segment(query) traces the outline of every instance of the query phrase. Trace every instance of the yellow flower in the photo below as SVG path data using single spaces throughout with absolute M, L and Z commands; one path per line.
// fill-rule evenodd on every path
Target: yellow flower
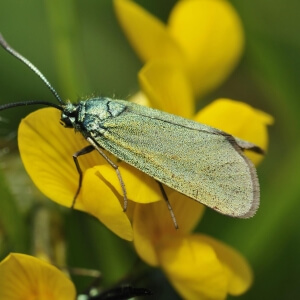
M 225 0 L 179 0 L 172 10 L 169 17 L 168 23 L 165 25 L 158 19 L 130 0 L 114 0 L 115 8 L 120 23 L 130 42 L 138 56 L 145 62 L 158 59 L 165 61 L 170 61 L 182 68 L 191 83 L 193 91 L 196 95 L 200 96 L 215 88 L 223 82 L 233 70 L 240 58 L 243 49 L 244 41 L 243 31 L 239 17 L 229 2 Z
M 11 300 L 28 299 L 51 300 L 74 300 L 76 296 L 76 291 L 74 285 L 67 277 L 67 276 L 55 267 L 43 261 L 31 256 L 17 253 L 10 253 L 0 264 L 0 299 Z
M 266 126 L 273 122 L 272 117 L 241 102 L 228 99 L 218 99 L 195 115 L 194 103 L 196 95 L 202 95 L 223 81 L 236 63 L 242 50 L 243 36 L 239 19 L 233 9 L 227 1 L 191 0 L 179 1 L 172 12 L 167 26 L 129 0 L 115 0 L 115 7 L 120 23 L 137 53 L 146 64 L 139 73 L 140 86 L 143 92 L 137 95 L 134 101 L 195 120 L 223 130 L 237 137 L 254 143 L 266 150 L 268 142 Z M 204 207 L 185 196 L 165 187 L 180 229 L 176 231 L 164 203 L 158 202 L 145 205 L 136 204 L 132 218 L 135 248 L 140 257 L 150 265 L 161 267 L 179 294 L 185 299 L 224 299 L 228 294 L 239 295 L 245 292 L 252 283 L 252 272 L 244 258 L 235 250 L 214 239 L 201 234 L 191 234 L 192 230 L 202 216 Z M 246 153 L 257 165 L 262 158 L 260 154 Z M 230 41 L 226 40 L 230 36 Z
M 78 151 L 84 148 L 87 144 L 84 138 L 78 133 L 64 128 L 59 124 L 60 112 L 52 108 L 47 108 L 35 112 L 26 117 L 21 123 L 19 128 L 18 139 L 21 156 L 27 171 L 34 182 L 41 191 L 51 199 L 64 206 L 71 207 L 72 202 L 78 186 L 78 174 L 71 156 Z M 90 213 L 96 217 L 115 233 L 124 239 L 132 240 L 131 213 L 134 208 L 130 205 L 127 214 L 122 213 L 123 198 L 122 191 L 115 172 L 95 150 L 94 152 L 79 157 L 79 162 L 84 174 L 81 191 L 76 200 L 75 208 Z M 175 55 L 173 61 L 163 61 L 157 57 L 162 54 L 158 52 L 156 60 L 149 61 L 139 74 L 142 89 L 151 101 L 153 106 L 172 113 L 179 114 L 188 118 L 192 118 L 194 113 L 194 91 L 189 77 L 184 69 L 178 66 L 181 60 Z M 142 203 L 149 203 L 161 200 L 161 195 L 156 182 L 141 172 L 122 162 L 117 162 L 126 186 L 129 200 Z M 249 140 L 264 148 L 266 144 L 266 135 L 259 141 L 255 138 L 263 136 L 259 133 Z M 116 0 L 116 6 L 125 4 L 136 9 L 135 5 L 128 1 Z M 262 118 L 258 121 L 263 129 L 266 123 Z M 156 26 L 151 22 L 145 28 L 151 30 L 151 26 Z M 220 7 L 227 7 L 226 12 L 230 4 L 226 3 Z M 230 124 L 234 116 L 230 115 Z M 253 114 L 253 119 L 257 120 L 255 114 Z M 143 47 L 145 51 L 151 48 Z M 160 36 L 161 30 L 156 33 Z M 142 17 L 146 12 L 142 11 Z M 230 8 L 231 14 L 235 15 Z M 240 125 L 236 124 L 236 129 Z
M 182 195 L 178 197 L 177 193 L 169 191 L 168 195 L 173 209 L 179 225 L 179 230 L 176 230 L 165 207 L 165 203 L 161 202 L 144 205 L 137 204 L 133 217 L 134 243 L 137 252 L 144 261 L 153 266 L 160 266 L 178 293 L 185 299 L 225 299 L 228 294 L 235 295 L 239 295 L 246 291 L 251 285 L 253 278 L 251 270 L 244 258 L 236 251 L 230 247 L 214 239 L 202 234 L 191 234 L 190 232 L 198 222 L 203 212 L 204 207 Z
M 79 176 L 71 155 L 84 147 L 88 144 L 80 134 L 65 128 L 59 124 L 60 112 L 52 108 L 44 108 L 36 111 L 23 119 L 19 127 L 18 140 L 21 157 L 28 174 L 39 189 L 49 198 L 64 206 L 71 207 L 78 185 Z M 133 236 L 131 221 L 132 202 L 129 206 L 127 214 L 123 213 L 123 194 L 114 169 L 95 151 L 79 158 L 80 165 L 84 173 L 81 191 L 76 200 L 75 208 L 92 214 L 117 235 L 127 240 L 132 240 Z M 266 150 L 267 143 L 266 124 L 270 123 L 270 117 L 242 103 L 238 103 L 228 100 L 221 100 L 196 115 L 196 120 L 224 129 L 226 127 L 228 132 L 257 144 Z M 171 91 L 169 84 L 169 77 L 160 76 L 161 82 L 167 84 L 159 86 L 154 86 L 151 81 L 152 75 L 156 81 L 155 72 L 150 72 L 151 77 L 141 76 L 142 86 L 147 85 L 149 90 L 158 94 L 156 100 L 164 105 L 165 109 L 179 114 L 181 110 L 186 111 L 185 115 L 191 115 L 192 108 L 186 108 L 185 103 L 191 103 L 191 94 L 179 76 L 174 78 L 174 87 Z M 162 199 L 157 183 L 150 177 L 123 162 L 117 162 L 128 192 L 128 199 L 141 203 L 151 203 Z M 220 107 L 224 106 L 225 101 L 226 113 L 222 115 L 222 127 L 215 123 L 215 112 L 220 112 Z M 256 161 L 261 160 L 261 155 L 256 155 Z M 242 133 L 252 131 L 252 136 Z M 234 126 L 230 127 L 234 118 L 236 119 Z M 165 97 L 170 92 L 173 98 Z M 166 100 L 170 99 L 174 100 L 172 104 Z M 225 113 L 225 109 L 222 108 L 221 112 Z M 240 118 L 243 112 L 244 118 Z M 186 95 L 182 91 L 187 91 Z M 220 115 L 217 120 L 221 120 Z M 245 120 L 249 120 L 248 124 Z
M 197 121 L 220 129 L 237 137 L 254 143 L 266 150 L 268 142 L 266 126 L 273 123 L 272 117 L 245 104 L 223 99 L 212 104 L 200 112 L 195 117 L 195 98 L 214 88 L 225 80 L 239 60 L 243 49 L 244 39 L 242 26 L 239 17 L 229 2 L 225 0 L 179 0 L 170 13 L 168 24 L 164 24 L 158 19 L 130 0 L 114 0 L 116 13 L 123 29 L 137 54 L 146 63 L 139 73 L 140 86 L 143 92 L 131 99 L 136 102 L 151 106 L 155 108 L 188 118 L 192 118 Z M 257 154 L 246 153 L 257 165 L 263 156 Z

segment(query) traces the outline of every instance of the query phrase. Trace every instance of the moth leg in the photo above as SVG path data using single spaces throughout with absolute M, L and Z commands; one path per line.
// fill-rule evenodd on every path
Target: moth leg
M 177 223 L 175 215 L 171 205 L 168 199 L 167 195 L 161 182 L 157 181 L 157 182 L 159 186 L 164 199 L 167 205 L 169 211 L 171 215 L 171 217 L 175 227 L 175 229 L 176 229 L 180 228 L 178 227 L 178 223 Z
M 71 207 L 73 209 L 77 198 L 81 189 L 83 176 L 82 176 L 83 174 L 78 161 L 78 157 L 89 153 L 96 149 L 91 145 L 90 145 L 73 154 L 73 158 L 77 171 L 79 175 L 79 182 L 77 190 L 73 199 L 73 201 Z
M 88 136 L 87 140 L 93 147 L 93 148 L 97 150 L 102 157 L 114 168 L 118 178 L 123 194 L 124 203 L 123 208 L 124 213 L 127 209 L 128 203 L 127 194 L 124 181 L 123 180 L 121 174 L 117 165 L 102 151 L 101 147 L 99 147 L 97 143 L 95 143 L 93 139 L 89 137 Z

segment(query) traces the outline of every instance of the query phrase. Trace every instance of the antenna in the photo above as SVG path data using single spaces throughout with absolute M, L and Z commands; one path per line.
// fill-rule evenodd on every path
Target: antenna
M 0 106 L 0 111 L 15 107 L 21 106 L 36 105 L 44 105 L 56 108 L 59 110 L 63 111 L 65 109 L 61 106 L 50 102 L 44 101 L 35 100 L 31 100 L 29 101 L 17 102 L 4 104 Z
M 37 67 L 36 67 L 27 59 L 20 54 L 9 45 L 3 37 L 1 33 L 0 34 L 0 45 L 8 52 L 13 56 L 18 59 L 31 69 L 45 84 L 50 90 L 55 97 L 61 105 L 65 104 L 60 97 L 56 91 L 50 83 Z M 54 106 L 52 103 L 51 105 L 47 102 L 40 102 L 38 103 L 34 101 L 29 101 L 31 102 L 23 102 L 23 105 L 44 104 L 58 108 L 58 106 Z M 17 106 L 20 106 L 21 104 L 19 105 L 15 105 L 5 107 L 7 108 L 13 107 Z M 3 107 L 2 105 L 1 108 Z

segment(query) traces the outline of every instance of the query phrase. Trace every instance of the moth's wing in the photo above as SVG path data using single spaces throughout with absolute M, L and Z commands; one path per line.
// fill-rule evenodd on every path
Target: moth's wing
M 234 137 L 235 141 L 241 149 L 245 150 L 249 150 L 256 153 L 261 154 L 265 154 L 265 151 L 263 149 L 256 145 L 247 141 L 242 140 L 238 138 Z
M 121 114 L 104 122 L 103 127 L 107 129 L 103 135 L 94 137 L 95 141 L 101 146 L 119 158 L 168 186 L 226 215 L 244 218 L 251 217 L 257 210 L 259 203 L 259 185 L 255 168 L 249 159 L 242 153 L 240 145 L 236 142 L 235 138 L 223 132 L 208 126 L 149 108 L 125 102 L 126 108 Z

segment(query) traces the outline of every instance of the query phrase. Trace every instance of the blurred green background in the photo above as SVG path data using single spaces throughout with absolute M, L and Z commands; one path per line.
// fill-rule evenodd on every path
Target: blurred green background
M 299 22 L 300 2 L 296 0 L 259 0 L 245 1 L 231 0 L 243 22 L 246 35 L 246 47 L 244 56 L 239 66 L 228 80 L 201 104 L 218 97 L 226 97 L 244 101 L 275 116 L 275 123 L 270 129 L 270 146 L 267 156 L 258 169 L 261 186 L 261 206 L 255 217 L 249 220 L 232 219 L 208 210 L 197 230 L 211 235 L 235 247 L 249 260 L 254 270 L 255 281 L 250 291 L 238 299 L 300 299 L 300 139 L 300 103 L 298 93 L 300 85 L 300 47 Z M 137 74 L 142 65 L 130 47 L 117 22 L 111 0 L 64 0 L 25 1 L 11 0 L 0 2 L 0 31 L 10 44 L 40 68 L 59 93 L 63 99 L 76 99 L 94 94 L 126 99 L 138 91 Z M 5 257 L 9 251 L 31 253 L 46 244 L 53 246 L 50 256 L 61 257 L 65 246 L 68 266 L 98 269 L 103 273 L 103 285 L 113 284 L 132 269 L 137 260 L 131 245 L 119 239 L 109 232 L 98 222 L 89 216 L 62 208 L 41 196 L 32 185 L 22 166 L 17 149 L 16 132 L 20 119 L 36 107 L 6 110 L 0 114 L 0 258 Z M 25 66 L 1 49 L 0 54 L 0 103 L 34 100 L 56 101 L 43 83 Z M 176 296 L 159 270 L 149 269 L 150 282 L 144 281 L 143 285 L 158 291 L 154 299 L 175 299 Z M 176 1 L 140 0 L 136 2 L 166 22 L 170 10 Z M 80 291 L 90 280 L 74 279 Z

